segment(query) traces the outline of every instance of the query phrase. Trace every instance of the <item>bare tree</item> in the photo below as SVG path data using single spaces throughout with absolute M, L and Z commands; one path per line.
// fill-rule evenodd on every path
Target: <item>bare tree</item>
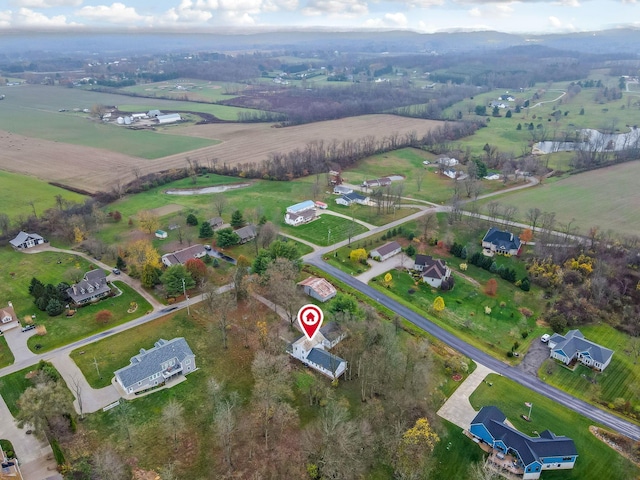
M 80 380 L 77 376 L 72 376 L 72 389 L 77 401 L 80 417 L 82 419 L 84 419 L 83 407 L 82 390 L 82 384 Z
M 276 225 L 269 221 L 259 227 L 258 231 L 258 235 L 256 236 L 256 240 L 261 248 L 268 248 L 271 243 L 277 238 L 278 234 L 278 229 Z
M 8 231 L 9 231 L 10 221 L 8 215 L 5 213 L 0 213 L 0 230 L 2 233 L 2 235 L 7 235 Z
M 104 480 L 124 480 L 130 478 L 126 463 L 114 449 L 109 446 L 97 449 L 92 456 L 93 471 L 99 476 L 95 477 Z
M 527 220 L 530 224 L 532 227 L 532 232 L 535 233 L 535 229 L 539 219 L 542 213 L 540 209 L 538 208 L 531 208 L 527 210 L 526 216 Z
M 237 306 L 234 294 L 231 291 L 219 292 L 216 286 L 211 285 L 209 290 L 205 294 L 205 305 L 209 314 L 216 319 L 221 335 L 222 345 L 225 350 L 228 346 L 228 330 L 230 319 L 230 314 Z
M 178 438 L 185 429 L 184 408 L 180 402 L 172 398 L 164 407 L 161 414 L 162 420 L 162 425 L 168 437 L 173 437 L 174 449 L 177 449 Z
M 501 204 L 500 203 L 496 201 L 492 201 L 487 204 L 487 210 L 490 221 L 494 223 L 496 222 L 498 216 L 498 212 L 499 212 L 501 208 Z
M 297 311 L 303 303 L 302 297 L 297 288 L 296 282 L 299 270 L 295 262 L 285 258 L 279 257 L 272 262 L 268 266 L 263 276 L 266 284 L 269 297 L 276 305 L 283 308 L 289 320 L 291 325 L 293 325 L 296 317 Z
M 134 408 L 131 403 L 125 400 L 120 403 L 118 407 L 110 410 L 111 414 L 115 416 L 115 424 L 118 429 L 125 433 L 128 441 L 128 445 L 132 446 L 132 421 L 135 414 Z
M 420 168 L 415 171 L 415 176 L 416 184 L 418 192 L 422 191 L 421 190 L 422 185 L 426 172 L 424 168 Z
M 223 193 L 219 193 L 214 195 L 212 200 L 215 208 L 219 216 L 223 216 L 222 215 L 226 207 L 228 202 L 226 197 Z
M 518 212 L 518 208 L 514 205 L 505 205 L 503 209 L 503 221 L 505 226 L 509 225 Z
M 227 465 L 232 466 L 232 460 L 231 456 L 232 450 L 233 438 L 236 431 L 236 419 L 237 395 L 233 395 L 228 398 L 220 402 L 216 407 L 214 417 L 215 430 L 220 444 L 224 452 L 224 458 Z

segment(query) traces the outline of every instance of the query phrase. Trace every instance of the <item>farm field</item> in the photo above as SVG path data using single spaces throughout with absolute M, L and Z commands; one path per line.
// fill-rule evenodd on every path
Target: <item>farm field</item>
M 125 87 L 119 90 L 125 92 L 129 92 L 148 97 L 167 98 L 174 98 L 180 100 L 213 102 L 232 98 L 237 95 L 248 86 L 247 85 L 238 83 L 224 82 L 213 82 L 196 79 L 179 78 L 171 80 L 158 82 L 138 84 L 134 86 Z
M 66 201 L 73 202 L 82 202 L 85 197 L 81 195 L 49 184 L 41 180 L 31 176 L 21 175 L 4 171 L 0 171 L 0 205 L 2 205 L 2 212 L 8 215 L 12 220 L 20 216 L 26 217 L 33 214 L 34 207 L 39 216 L 46 210 L 56 206 L 56 196 L 59 195 Z M 28 202 L 33 202 L 33 208 L 32 207 Z
M 361 138 L 371 135 L 381 138 L 393 131 L 403 134 L 416 130 L 419 137 L 442 122 L 406 118 L 389 115 L 369 115 L 292 127 L 273 129 L 270 124 L 219 124 L 197 125 L 168 129 L 180 135 L 162 135 L 155 132 L 123 130 L 111 125 L 97 124 L 70 112 L 58 113 L 57 106 L 80 102 L 73 97 L 55 102 L 50 98 L 54 88 L 42 87 L 49 96 L 45 99 L 36 98 L 33 109 L 23 109 L 18 105 L 12 121 L 0 116 L 0 130 L 4 128 L 13 133 L 0 132 L 0 149 L 5 153 L 0 160 L 0 169 L 32 175 L 91 192 L 110 190 L 114 186 L 134 179 L 133 169 L 138 168 L 141 174 L 185 167 L 187 157 L 206 166 L 213 159 L 229 165 L 266 160 L 271 152 L 288 152 L 315 140 L 327 142 Z M 88 107 L 102 99 L 106 105 L 122 99 L 118 96 L 86 97 L 82 106 Z M 2 105 L 18 101 L 9 95 Z M 91 92 L 78 91 L 79 95 L 96 95 Z M 60 141 L 83 143 L 82 145 L 66 144 Z M 40 108 L 37 101 L 48 102 Z M 67 93 L 64 88 L 54 91 Z M 39 132 L 44 138 L 36 138 Z
M 518 219 L 524 222 L 526 211 L 530 208 L 537 208 L 549 212 L 556 212 L 556 221 L 564 225 L 573 220 L 572 225 L 576 227 L 584 234 L 593 226 L 598 226 L 601 233 L 610 229 L 617 233 L 636 235 L 640 229 L 640 192 L 637 187 L 637 179 L 640 174 L 640 162 L 635 161 L 569 176 L 553 182 L 545 182 L 543 185 L 510 193 L 481 202 L 484 204 L 493 201 L 515 205 L 519 208 Z
M 603 478 L 618 479 L 632 479 L 640 476 L 640 469 L 594 436 L 588 429 L 594 422 L 556 403 L 552 400 L 526 389 L 503 377 L 491 374 L 487 377 L 489 383 L 482 383 L 470 398 L 471 405 L 477 410 L 484 406 L 494 405 L 502 410 L 514 427 L 528 435 L 533 435 L 534 431 L 540 432 L 549 429 L 558 435 L 563 435 L 574 439 L 578 455 L 574 469 L 562 471 L 545 471 L 542 476 L 545 480 L 598 480 Z M 530 423 L 523 420 L 520 415 L 529 413 L 523 402 L 531 402 L 533 406 Z M 469 449 L 480 448 L 469 439 L 467 443 Z
M 550 359 L 543 364 L 538 373 L 539 377 L 548 383 L 588 402 L 607 405 L 612 404 L 619 398 L 629 403 L 629 408 L 632 412 L 634 407 L 640 406 L 640 398 L 637 386 L 640 381 L 640 364 L 638 366 L 637 347 L 632 344 L 637 341 L 607 325 L 581 326 L 579 328 L 586 338 L 611 349 L 615 352 L 610 364 L 603 373 L 596 374 L 590 369 L 580 365 L 573 372 L 563 367 L 558 363 Z

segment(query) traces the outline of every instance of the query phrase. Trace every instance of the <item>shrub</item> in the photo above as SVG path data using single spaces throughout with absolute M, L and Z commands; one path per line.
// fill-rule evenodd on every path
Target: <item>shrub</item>
M 113 315 L 111 311 L 104 309 L 97 312 L 95 318 L 96 322 L 100 324 L 107 324 L 112 319 Z
M 495 296 L 497 292 L 498 286 L 496 279 L 492 278 L 487 281 L 487 282 L 485 286 L 485 293 L 490 296 Z
M 485 314 L 490 315 L 492 311 L 492 310 L 489 306 L 485 306 L 484 309 Z
M 59 315 L 63 312 L 65 308 L 63 304 L 58 300 L 54 298 L 51 298 L 48 302 L 46 307 L 46 311 L 49 316 L 55 316 Z

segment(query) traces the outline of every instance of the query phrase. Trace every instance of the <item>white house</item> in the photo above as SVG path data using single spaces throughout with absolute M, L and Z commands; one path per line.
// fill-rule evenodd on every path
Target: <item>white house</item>
M 316 209 L 309 209 L 298 212 L 287 212 L 284 219 L 286 224 L 293 226 L 297 226 L 303 224 L 308 223 L 312 221 L 316 218 Z
M 396 241 L 392 241 L 385 244 L 370 251 L 369 256 L 374 259 L 381 261 L 383 261 L 401 252 L 402 248 L 400 244 Z
M 587 340 L 579 330 L 571 330 L 565 335 L 555 334 L 549 338 L 548 343 L 550 350 L 550 357 L 558 360 L 565 364 L 569 365 L 572 361 L 576 360 L 586 366 L 602 371 L 608 366 L 612 358 L 614 351 Z
M 439 164 L 448 167 L 453 167 L 459 164 L 458 160 L 454 158 L 444 157 L 442 157 L 437 160 L 438 165 Z
M 451 270 L 446 265 L 445 261 L 440 259 L 434 259 L 430 256 L 419 254 L 417 253 L 413 269 L 421 272 L 422 281 L 435 288 L 440 288 L 444 282 L 450 278 L 451 274 Z
M 353 193 L 345 194 L 336 199 L 337 204 L 345 206 L 349 206 L 355 203 L 357 204 L 366 205 L 369 203 L 369 197 L 366 197 L 355 192 L 351 192 Z
M 329 282 L 325 279 L 311 276 L 306 279 L 298 283 L 297 285 L 302 287 L 305 294 L 322 302 L 325 302 L 335 297 L 337 293 L 336 288 Z
M 20 325 L 19 324 L 12 303 L 9 301 L 7 306 L 0 309 L 0 333 L 4 332 Z
M 14 249 L 26 249 L 31 248 L 46 242 L 44 238 L 37 234 L 33 233 L 27 233 L 21 230 L 18 235 L 14 239 L 10 240 L 10 243 Z
M 330 322 L 322 327 L 312 340 L 308 340 L 305 335 L 287 346 L 287 353 L 301 362 L 328 377 L 332 379 L 338 378 L 346 371 L 347 365 L 347 361 L 331 353 L 326 349 L 331 348 L 344 338 L 345 333 L 341 331 L 337 325 Z
M 117 384 L 128 394 L 134 394 L 163 384 L 173 378 L 193 372 L 196 368 L 195 356 L 184 338 L 179 337 L 168 341 L 161 339 L 154 343 L 154 347 L 148 350 L 141 349 L 139 354 L 131 358 L 130 365 L 114 372 Z
M 333 193 L 339 195 L 343 195 L 348 194 L 353 192 L 353 189 L 343 185 L 335 185 L 333 189 Z

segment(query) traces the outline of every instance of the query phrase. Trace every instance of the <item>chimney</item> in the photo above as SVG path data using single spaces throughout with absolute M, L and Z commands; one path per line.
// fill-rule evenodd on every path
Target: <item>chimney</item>
M 9 301 L 8 304 L 9 307 L 13 308 L 13 306 L 11 301 Z
M 513 241 L 513 235 L 511 232 L 510 237 L 510 241 Z

